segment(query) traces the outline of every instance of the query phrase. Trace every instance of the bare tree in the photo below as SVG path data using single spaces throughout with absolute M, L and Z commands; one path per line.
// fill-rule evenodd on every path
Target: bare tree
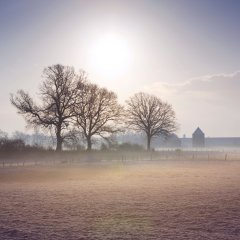
M 18 110 L 19 114 L 23 115 L 28 124 L 33 127 L 40 127 L 53 130 L 55 133 L 57 142 L 56 147 L 57 152 L 62 150 L 62 144 L 64 140 L 68 135 L 68 128 L 71 123 L 74 116 L 73 105 L 75 104 L 77 95 L 79 90 L 79 84 L 83 75 L 78 76 L 75 72 L 73 67 L 65 66 L 58 64 L 47 67 L 44 69 L 43 74 L 44 80 L 40 87 L 40 96 L 41 104 L 36 104 L 27 92 L 19 90 L 16 95 L 11 94 L 11 102 Z
M 176 131 L 177 127 L 175 113 L 172 108 L 172 106 L 158 98 L 152 95 L 140 92 L 136 94 L 127 101 L 127 107 L 126 111 L 127 115 L 127 124 L 133 129 L 137 131 L 141 131 L 145 133 L 147 137 L 147 149 L 150 150 L 151 143 L 152 137 L 162 135 L 166 136 Z
M 92 136 L 100 136 L 106 139 L 109 135 L 119 131 L 118 123 L 120 119 L 122 111 L 122 107 L 118 103 L 116 93 L 109 91 L 105 88 L 101 88 L 94 84 L 89 83 L 85 83 L 81 88 L 82 89 L 78 97 L 78 102 L 75 106 L 76 118 L 76 124 L 81 130 L 86 139 L 87 143 L 87 149 L 89 152 L 92 148 Z

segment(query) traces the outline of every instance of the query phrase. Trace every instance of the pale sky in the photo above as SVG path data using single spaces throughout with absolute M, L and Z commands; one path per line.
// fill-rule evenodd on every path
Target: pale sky
M 198 125 L 205 132 L 206 136 L 240 136 L 240 114 L 238 110 L 240 97 L 240 0 L 166 0 L 124 1 L 104 0 L 100 1 L 82 0 L 75 1 L 51 0 L 0 0 L 0 81 L 1 85 L 0 104 L 0 129 L 10 133 L 16 130 L 26 132 L 24 119 L 16 113 L 16 109 L 10 104 L 9 97 L 10 93 L 14 93 L 20 88 L 29 91 L 35 98 L 40 83 L 43 67 L 58 63 L 74 66 L 76 70 L 83 69 L 87 72 L 91 81 L 107 87 L 117 93 L 122 103 L 130 96 L 136 92 L 143 91 L 154 94 L 173 105 L 180 127 L 177 135 L 181 136 L 185 133 L 189 137 Z

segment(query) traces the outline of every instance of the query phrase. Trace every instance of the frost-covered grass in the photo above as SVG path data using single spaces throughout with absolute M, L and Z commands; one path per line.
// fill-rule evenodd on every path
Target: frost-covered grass
M 200 162 L 182 161 L 166 162 L 143 164 L 108 164 L 92 166 L 44 167 L 28 167 L 4 168 L 0 169 L 0 239 L 114 239 L 226 239 L 240 239 L 240 161 L 210 161 Z

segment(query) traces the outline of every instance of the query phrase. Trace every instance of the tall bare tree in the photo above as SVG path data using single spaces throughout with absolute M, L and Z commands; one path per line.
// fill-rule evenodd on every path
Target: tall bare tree
M 73 67 L 65 66 L 58 64 L 47 67 L 44 69 L 43 74 L 44 80 L 40 86 L 40 96 L 41 104 L 36 104 L 27 92 L 19 90 L 16 95 L 11 94 L 11 102 L 17 109 L 19 114 L 23 115 L 28 124 L 33 127 L 41 127 L 46 129 L 50 129 L 54 130 L 56 137 L 57 143 L 56 148 L 57 152 L 62 150 L 62 144 L 64 140 L 68 135 L 68 128 L 74 116 L 73 105 L 75 104 L 77 95 L 79 90 L 79 84 L 81 80 L 82 75 L 78 76 L 75 72 Z
M 87 149 L 89 152 L 92 148 L 92 136 L 100 136 L 106 138 L 108 135 L 119 131 L 118 123 L 121 117 L 122 109 L 117 100 L 117 96 L 113 91 L 109 91 L 105 88 L 101 88 L 94 84 L 90 83 L 86 83 L 81 86 L 82 90 L 78 96 L 78 102 L 75 106 L 76 120 L 77 125 L 81 130 L 86 139 L 87 143 Z
M 136 94 L 127 101 L 127 109 L 126 107 L 127 118 L 126 123 L 133 129 L 137 131 L 141 131 L 145 133 L 147 137 L 147 149 L 150 150 L 151 145 L 151 141 L 154 136 L 164 135 L 166 136 L 176 131 L 177 127 L 175 113 L 171 105 L 163 101 L 155 96 L 140 92 Z

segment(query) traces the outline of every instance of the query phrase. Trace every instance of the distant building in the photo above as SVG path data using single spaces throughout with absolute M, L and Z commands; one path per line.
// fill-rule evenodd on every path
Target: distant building
M 192 147 L 194 148 L 198 148 L 205 147 L 205 135 L 202 130 L 198 127 L 194 132 L 192 135 Z
M 191 148 L 192 146 L 192 138 L 186 137 L 180 139 L 181 143 L 181 147 L 184 148 Z
M 185 135 L 180 139 L 176 134 L 172 134 L 168 136 L 160 136 L 153 138 L 151 144 L 152 148 L 158 149 L 165 148 L 171 148 L 175 149 L 180 148 L 186 149 L 197 148 L 208 148 L 212 149 L 219 148 L 240 148 L 240 137 L 206 137 L 203 131 L 198 127 L 192 135 L 192 138 Z M 146 145 L 147 140 L 145 134 L 132 133 L 125 134 L 119 134 L 116 140 L 120 143 L 132 143 L 142 145 L 144 148 Z
M 205 140 L 205 146 L 209 148 L 220 148 L 224 147 L 231 148 L 239 148 L 240 146 L 240 138 L 238 137 L 214 137 L 208 138 L 208 136 Z

